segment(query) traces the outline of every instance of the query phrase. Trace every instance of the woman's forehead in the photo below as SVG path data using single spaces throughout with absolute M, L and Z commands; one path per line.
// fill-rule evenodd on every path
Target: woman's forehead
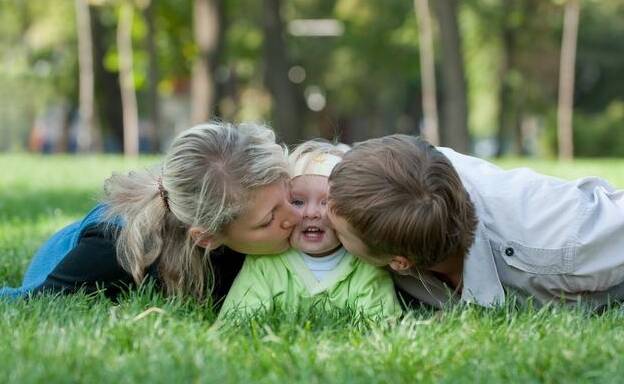
M 243 216 L 247 215 L 256 216 L 260 215 L 262 217 L 273 210 L 276 206 L 284 200 L 284 196 L 287 191 L 287 185 L 282 181 L 265 186 L 250 191 L 247 201 L 246 208 L 243 213 Z

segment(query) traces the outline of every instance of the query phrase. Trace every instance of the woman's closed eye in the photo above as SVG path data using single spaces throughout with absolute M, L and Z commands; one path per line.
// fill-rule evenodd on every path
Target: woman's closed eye
M 269 226 L 270 226 L 274 219 L 274 213 L 272 212 L 270 217 L 269 220 L 268 220 L 260 225 L 259 228 L 265 228 Z

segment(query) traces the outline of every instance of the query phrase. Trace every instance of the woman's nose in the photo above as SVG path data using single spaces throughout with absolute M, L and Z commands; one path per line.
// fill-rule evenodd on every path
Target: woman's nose
M 285 213 L 284 220 L 282 220 L 281 224 L 281 228 L 284 229 L 290 229 L 297 225 L 301 220 L 301 217 L 298 211 L 293 207 L 289 204 L 286 204 L 287 210 Z

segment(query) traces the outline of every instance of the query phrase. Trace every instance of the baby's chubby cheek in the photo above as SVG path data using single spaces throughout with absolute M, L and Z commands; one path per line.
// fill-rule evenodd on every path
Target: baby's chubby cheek
M 336 233 L 333 231 L 328 231 L 328 233 L 331 233 L 330 239 L 331 245 L 337 247 L 340 245 L 342 245 L 338 238 Z
M 300 227 L 299 229 L 297 225 L 292 231 L 288 240 L 291 247 L 296 248 L 297 248 L 299 242 L 297 240 L 298 236 L 300 236 L 301 232 Z

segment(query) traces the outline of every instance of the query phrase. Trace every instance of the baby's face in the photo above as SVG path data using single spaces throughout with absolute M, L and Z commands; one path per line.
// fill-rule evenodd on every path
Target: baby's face
M 296 226 L 291 235 L 290 240 L 290 244 L 294 248 L 312 256 L 324 256 L 329 254 L 341 245 L 327 216 L 328 181 L 326 176 L 305 175 L 294 178 L 291 182 L 291 203 L 295 209 L 299 211 L 302 217 L 301 222 Z

